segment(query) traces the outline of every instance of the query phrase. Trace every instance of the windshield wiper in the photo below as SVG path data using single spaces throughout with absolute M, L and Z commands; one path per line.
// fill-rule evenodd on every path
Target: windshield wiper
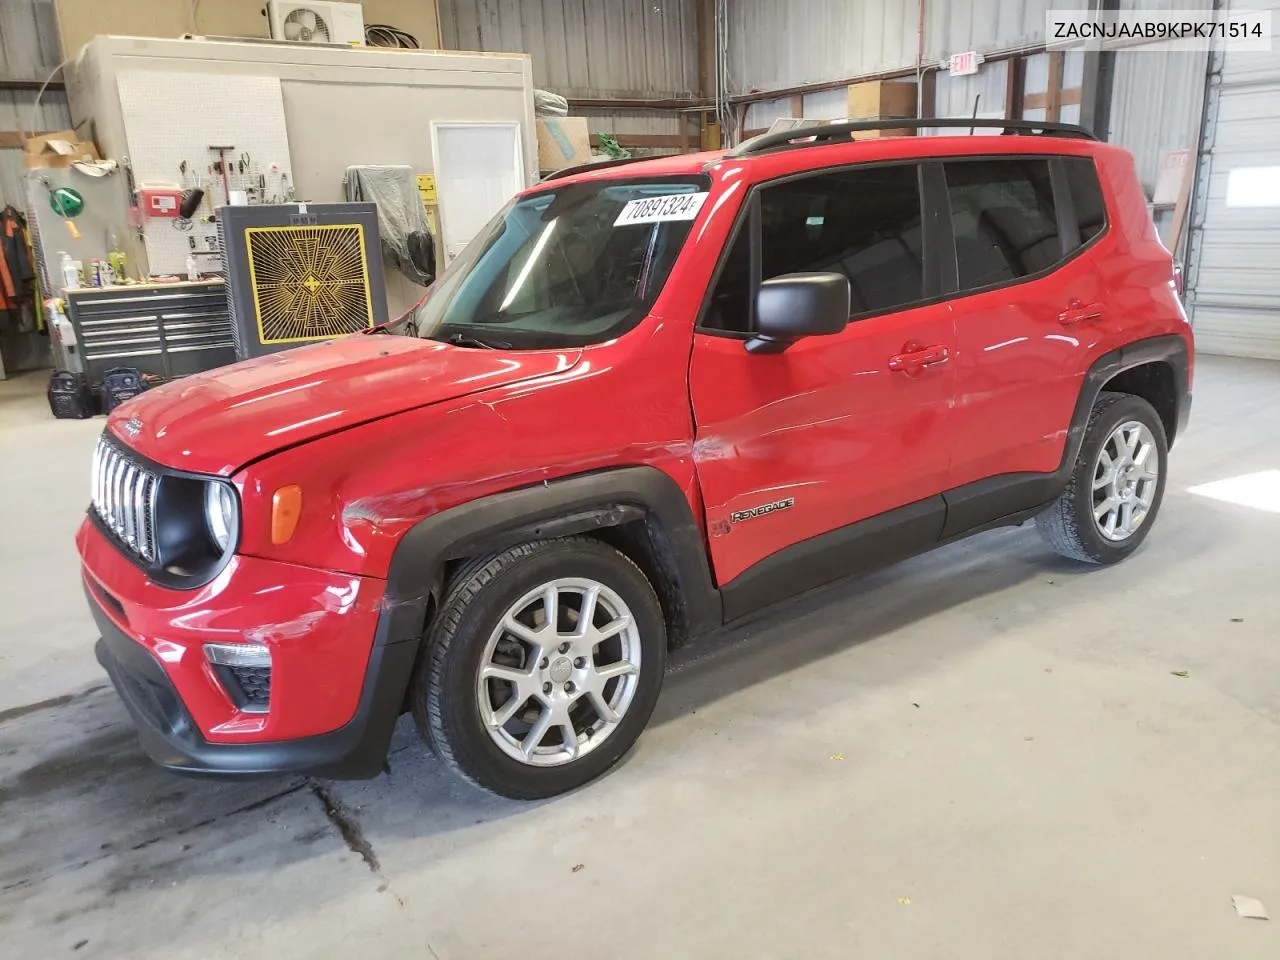
M 487 349 L 512 349 L 513 345 L 508 342 L 496 340 L 488 340 L 462 333 L 456 333 L 439 339 L 443 342 L 457 346 Z

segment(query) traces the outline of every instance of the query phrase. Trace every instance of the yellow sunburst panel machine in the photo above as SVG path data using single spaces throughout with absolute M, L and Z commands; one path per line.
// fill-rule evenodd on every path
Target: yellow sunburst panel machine
M 225 206 L 219 210 L 219 228 L 228 281 L 227 293 L 238 357 L 242 359 L 356 332 L 388 319 L 375 204 L 366 202 Z

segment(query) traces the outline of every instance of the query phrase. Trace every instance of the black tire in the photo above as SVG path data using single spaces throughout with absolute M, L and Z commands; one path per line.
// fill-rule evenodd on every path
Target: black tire
M 1050 546 L 1059 554 L 1082 562 L 1109 564 L 1123 560 L 1136 550 L 1146 538 L 1155 520 L 1162 501 L 1167 473 L 1168 450 L 1164 426 L 1154 408 L 1145 400 L 1134 395 L 1102 392 L 1093 406 L 1079 453 L 1066 488 L 1048 509 L 1037 517 L 1037 527 Z M 1110 540 L 1101 534 L 1094 519 L 1093 478 L 1100 451 L 1114 430 L 1126 421 L 1138 421 L 1147 427 L 1154 438 L 1159 471 L 1153 500 L 1145 517 L 1135 531 L 1122 541 Z
M 467 565 L 454 579 L 429 629 L 427 650 L 412 684 L 411 709 L 419 731 L 440 759 L 469 781 L 496 794 L 515 799 L 540 799 L 570 791 L 602 775 L 623 757 L 645 728 L 658 698 L 664 675 L 667 641 L 661 606 L 650 583 L 631 560 L 606 544 L 586 537 L 526 543 Z M 481 720 L 476 684 L 481 659 L 493 629 L 511 605 L 540 584 L 564 577 L 588 577 L 612 589 L 629 608 L 640 636 L 640 667 L 634 697 L 618 724 L 603 741 L 577 759 L 551 768 L 532 766 L 508 756 L 493 740 Z

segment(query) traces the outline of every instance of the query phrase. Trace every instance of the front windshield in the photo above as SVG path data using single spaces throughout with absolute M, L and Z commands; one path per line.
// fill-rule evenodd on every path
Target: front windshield
M 708 181 L 700 175 L 639 181 L 601 181 L 573 184 L 513 200 L 479 233 L 436 284 L 411 321 L 419 336 L 477 348 L 552 348 L 597 343 L 616 337 L 642 320 L 660 292 L 706 195 Z

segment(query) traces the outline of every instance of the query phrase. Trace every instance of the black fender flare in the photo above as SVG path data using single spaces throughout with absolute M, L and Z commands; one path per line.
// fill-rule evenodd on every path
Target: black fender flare
M 1181 336 L 1174 334 L 1143 339 L 1127 345 L 1103 355 L 1094 362 L 1086 373 L 1072 418 L 1058 473 L 1065 479 L 1069 475 L 1079 453 L 1092 408 L 1105 384 L 1118 374 L 1141 365 L 1154 362 L 1167 362 L 1173 370 L 1174 378 L 1177 429 L 1169 438 L 1169 447 L 1185 427 L 1190 409 L 1191 397 L 1188 385 L 1189 352 L 1186 340 Z
M 1016 473 L 987 478 L 958 489 L 944 492 L 946 514 L 940 542 L 946 542 L 984 529 L 1022 522 L 1040 512 L 1064 490 L 1075 467 L 1093 406 L 1104 386 L 1118 374 L 1150 362 L 1166 362 L 1173 368 L 1177 427 L 1170 435 L 1170 446 L 1174 437 L 1182 432 L 1189 412 L 1191 397 L 1188 387 L 1189 350 L 1185 339 L 1177 335 L 1167 335 L 1140 340 L 1104 354 L 1093 363 L 1085 374 L 1070 421 L 1059 465 L 1052 473 Z
M 413 525 L 400 540 L 392 556 L 380 615 L 361 693 L 353 719 L 336 731 L 300 741 L 291 741 L 287 768 L 272 754 L 262 754 L 271 769 L 304 769 L 334 778 L 372 778 L 384 767 L 392 734 L 420 655 L 428 606 L 447 562 L 497 551 L 533 539 L 559 537 L 643 521 L 666 582 L 653 584 L 657 592 L 678 599 L 677 622 L 691 636 L 721 625 L 721 596 L 713 583 L 700 528 L 679 485 L 656 467 L 634 466 L 583 474 L 495 494 L 436 513 Z
M 714 584 L 701 530 L 679 485 L 663 471 L 651 466 L 629 466 L 582 474 L 497 493 L 444 510 L 420 521 L 400 538 L 390 565 L 377 645 L 394 644 L 420 638 L 432 590 L 438 586 L 447 562 L 497 552 L 522 542 L 568 536 L 639 521 L 644 522 L 662 566 L 673 579 L 671 586 L 682 604 L 681 619 L 687 635 L 697 635 L 721 625 L 722 619 L 721 597 Z M 661 596 L 663 585 L 653 584 Z

